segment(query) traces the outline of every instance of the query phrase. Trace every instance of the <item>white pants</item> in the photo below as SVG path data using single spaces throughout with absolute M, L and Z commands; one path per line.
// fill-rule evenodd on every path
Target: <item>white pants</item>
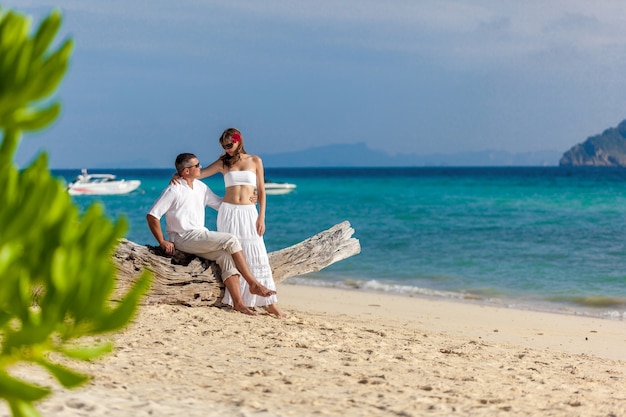
M 189 231 L 183 235 L 175 235 L 171 237 L 176 248 L 184 252 L 190 253 L 209 260 L 215 261 L 221 268 L 223 281 L 233 275 L 241 275 L 236 267 L 231 255 L 242 250 L 242 246 L 236 237 L 233 234 L 211 231 L 210 232 L 207 228 Z

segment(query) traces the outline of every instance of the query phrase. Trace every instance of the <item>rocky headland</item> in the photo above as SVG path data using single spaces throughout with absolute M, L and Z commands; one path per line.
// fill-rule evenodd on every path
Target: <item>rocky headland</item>
M 563 154 L 559 162 L 559 166 L 591 166 L 614 167 L 626 167 L 626 119 L 616 127 L 607 129 L 600 134 L 590 137 L 584 142 L 576 145 Z

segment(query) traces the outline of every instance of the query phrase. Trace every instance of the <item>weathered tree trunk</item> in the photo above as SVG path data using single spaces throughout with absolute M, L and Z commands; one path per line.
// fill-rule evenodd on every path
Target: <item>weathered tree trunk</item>
M 216 263 L 177 251 L 174 256 L 165 256 L 159 247 L 142 246 L 122 238 L 113 258 L 118 270 L 115 298 L 127 291 L 141 271 L 147 269 L 153 272 L 153 280 L 151 289 L 143 301 L 144 304 L 179 304 L 191 306 L 219 306 L 224 293 L 224 286 L 220 278 L 220 270 Z M 344 222 L 290 247 L 269 253 L 269 258 L 274 280 L 276 284 L 288 278 L 320 270 L 330 265 L 360 252 L 359 240 L 351 237 L 354 232 L 348 221 Z

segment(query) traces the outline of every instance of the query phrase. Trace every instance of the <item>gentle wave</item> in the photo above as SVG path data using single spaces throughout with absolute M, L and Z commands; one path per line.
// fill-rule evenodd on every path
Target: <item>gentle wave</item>
M 593 317 L 617 320 L 626 320 L 626 299 L 611 297 L 547 297 L 545 301 L 539 300 L 517 299 L 508 298 L 500 293 L 500 297 L 496 296 L 494 292 L 487 291 L 482 294 L 478 293 L 443 291 L 406 285 L 391 284 L 373 280 L 364 280 L 344 279 L 340 281 L 331 281 L 301 277 L 294 277 L 283 283 L 290 285 L 301 285 L 318 287 L 335 288 L 359 291 L 378 292 L 409 297 L 440 298 L 452 301 L 472 302 L 481 305 L 486 305 L 524 310 Z
M 555 302 L 561 302 L 573 304 L 587 307 L 604 308 L 621 308 L 626 309 L 626 298 L 620 297 L 596 296 L 557 296 L 555 297 L 547 297 L 547 300 Z

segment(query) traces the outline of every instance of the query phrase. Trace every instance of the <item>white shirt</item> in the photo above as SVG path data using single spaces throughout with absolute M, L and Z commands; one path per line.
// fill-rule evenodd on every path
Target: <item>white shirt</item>
M 166 232 L 171 242 L 174 241 L 173 233 L 179 236 L 189 231 L 206 228 L 205 223 L 205 205 L 218 210 L 223 198 L 218 197 L 206 184 L 198 180 L 193 180 L 193 189 L 188 185 L 186 181 L 182 180 L 177 184 L 172 184 L 167 187 L 153 205 L 148 214 L 160 220 L 164 213 L 166 216 Z

